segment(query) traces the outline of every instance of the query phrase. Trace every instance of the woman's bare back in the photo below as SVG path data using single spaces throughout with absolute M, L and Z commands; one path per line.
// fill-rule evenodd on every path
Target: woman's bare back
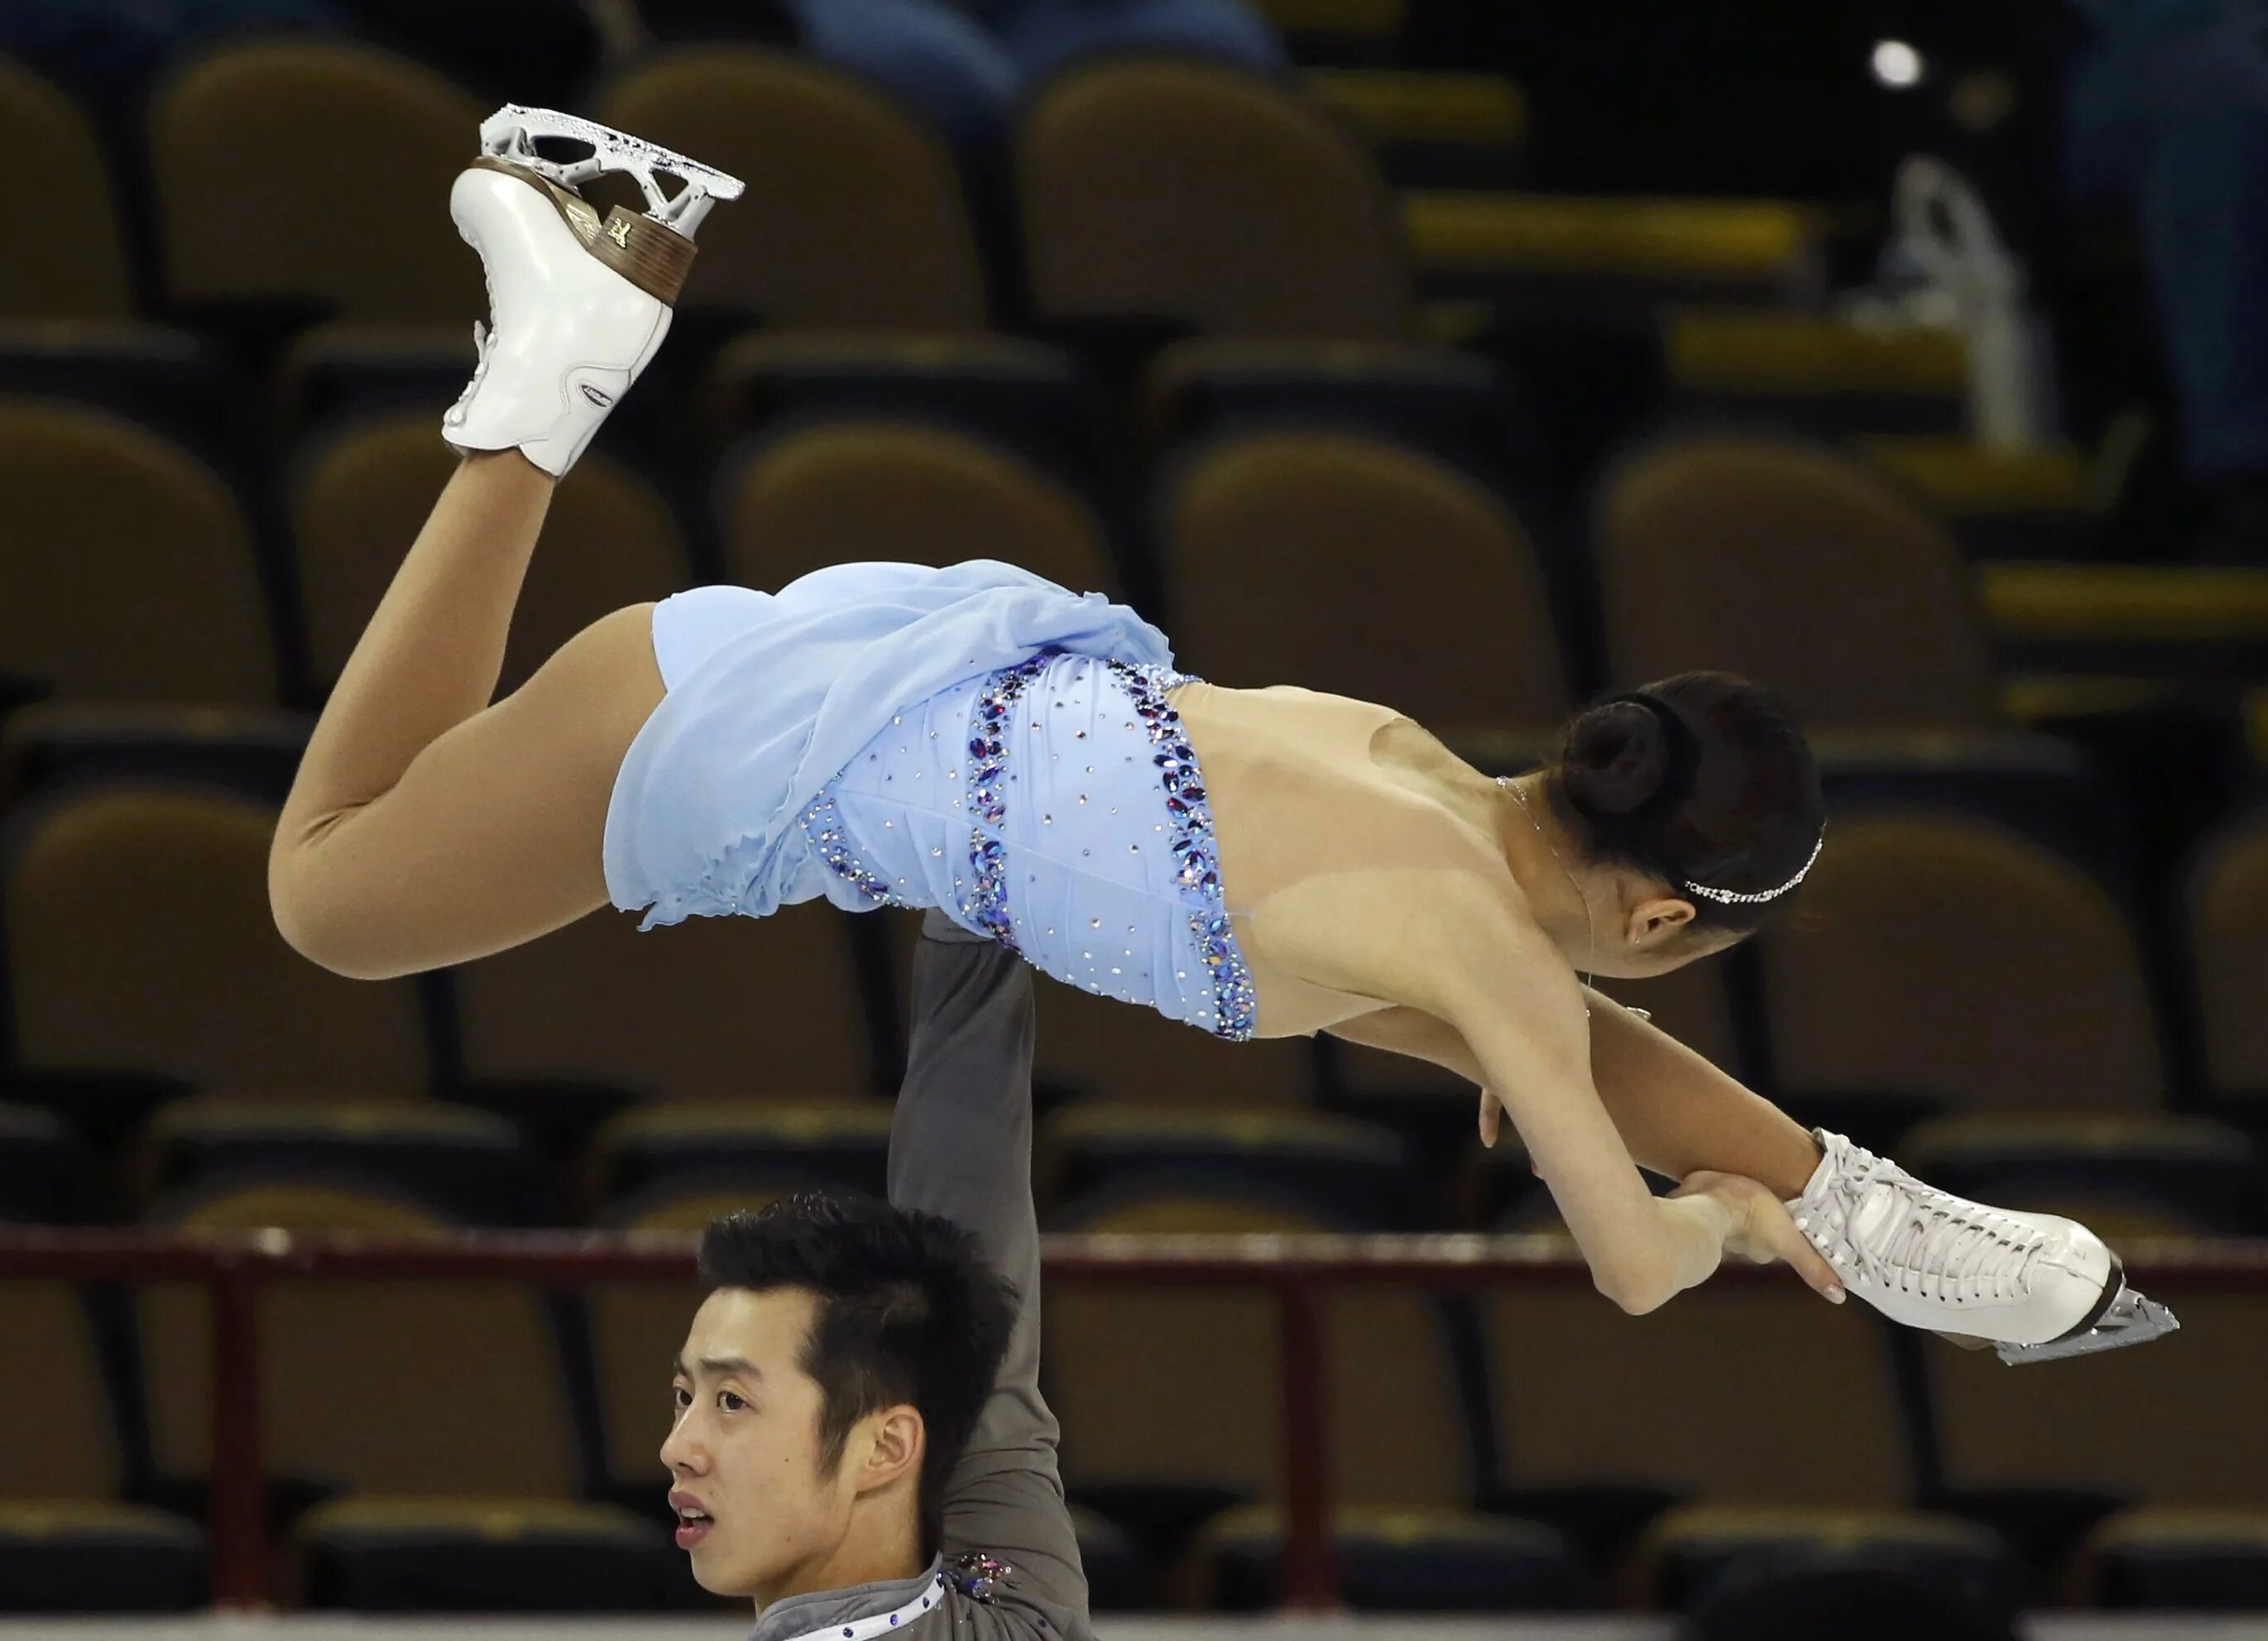
M 1502 859 L 1491 783 L 1413 721 L 1388 707 L 1292 686 L 1241 689 L 1199 682 L 1179 687 L 1169 695 L 1198 757 L 1212 811 L 1224 891 L 1259 1001 L 1259 1036 L 1306 1035 L 1388 1005 L 1383 1001 L 1304 978 L 1266 934 L 1266 912 L 1295 895 L 1359 903 L 1364 876 L 1428 865 L 1483 869 Z M 1351 945 L 1365 936 L 1351 919 L 1344 936 Z

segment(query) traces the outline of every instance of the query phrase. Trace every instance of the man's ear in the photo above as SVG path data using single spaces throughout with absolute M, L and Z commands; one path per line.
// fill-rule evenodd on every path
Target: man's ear
M 901 1477 L 917 1475 L 926 1450 L 925 1427 L 919 1411 L 909 1404 L 899 1404 L 868 1417 L 872 1439 L 856 1483 L 860 1492 L 885 1485 Z

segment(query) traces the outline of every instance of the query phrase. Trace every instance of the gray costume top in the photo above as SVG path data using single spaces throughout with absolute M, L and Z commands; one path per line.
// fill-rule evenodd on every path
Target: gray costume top
M 976 1234 L 990 1262 L 1012 1283 L 1021 1303 L 997 1382 L 945 1490 L 941 1556 L 919 1576 L 796 1596 L 776 1603 L 762 1613 L 750 1641 L 821 1636 L 858 1641 L 908 1629 L 920 1641 L 1091 1641 L 1088 1593 L 1057 1466 L 1058 1424 L 1037 1389 L 1040 1348 L 1039 1243 L 1029 1181 L 1034 1034 L 1031 973 L 1013 953 L 931 910 L 916 955 L 909 1071 L 895 1108 L 888 1164 L 890 1202 L 945 1217 Z M 1010 1569 L 983 1601 L 972 1597 L 954 1564 L 972 1552 L 992 1557 Z

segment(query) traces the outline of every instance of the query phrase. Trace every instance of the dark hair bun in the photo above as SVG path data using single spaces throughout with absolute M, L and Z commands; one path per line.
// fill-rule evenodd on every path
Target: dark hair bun
M 1562 757 L 1565 793 L 1577 808 L 1598 816 L 1622 816 L 1644 808 L 1660 796 L 1673 768 L 1669 731 L 1652 709 L 1628 700 L 1603 703 L 1580 713 L 1570 725 Z

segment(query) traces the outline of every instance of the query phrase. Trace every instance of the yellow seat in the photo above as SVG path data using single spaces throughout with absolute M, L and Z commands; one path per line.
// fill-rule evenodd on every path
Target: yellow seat
M 1649 1605 L 1675 1609 L 1686 1607 L 1699 1592 L 1738 1563 L 1767 1560 L 1784 1566 L 1799 1560 L 1893 1562 L 1933 1581 L 2008 1590 L 2016 1571 L 2007 1545 L 1992 1528 L 1955 1515 L 1890 1507 L 1826 1509 L 1765 1505 L 1695 1505 L 1674 1509 L 1649 1527 L 1636 1549 L 1631 1583 Z
M 1955 1110 L 2097 1110 L 2146 1114 L 2164 1102 L 2165 1071 L 2139 951 L 2118 906 L 2079 868 L 2000 825 L 1947 812 L 1882 810 L 1837 817 L 1808 880 L 1796 924 L 1760 936 L 1779 1088 L 1791 1094 L 1918 1094 Z
M 1822 447 L 1758 435 L 1712 434 L 1668 438 L 1626 453 L 1601 482 L 1593 511 L 1594 541 L 1614 677 L 1631 685 L 1700 667 L 1739 673 L 1781 692 L 1808 729 L 1984 728 L 1994 723 L 1989 659 L 1965 569 L 1950 538 L 1908 500 L 1852 458 Z
M 1525 528 L 1497 497 L 1446 463 L 1391 441 L 1333 431 L 1283 430 L 1224 436 L 1195 453 L 1167 487 L 1160 503 L 1163 566 L 1180 665 L 1212 682 L 1241 688 L 1292 683 L 1392 706 L 1439 733 L 1474 727 L 1557 725 L 1571 705 L 1541 563 Z
M 215 790 L 119 783 L 59 795 L 26 816 L 5 871 L 4 900 L 16 1056 L 28 1069 L 121 1070 L 250 1089 L 310 1088 L 379 1097 L 423 1093 L 429 1081 L 427 1046 L 414 981 L 347 981 L 306 962 L 283 942 L 269 909 L 265 870 L 277 817 L 275 806 Z
M 369 416 L 320 441 L 302 456 L 290 494 L 293 552 L 314 673 L 321 688 L 334 683 L 459 460 L 430 414 L 421 410 Z M 562 644 L 591 622 L 622 606 L 665 599 L 693 580 L 687 548 L 667 504 L 652 485 L 604 452 L 590 452 L 559 485 L 512 617 L 497 695 L 510 695 Z
M 997 443 L 940 426 L 880 419 L 850 419 L 789 431 L 757 446 L 728 469 L 718 486 L 727 575 L 747 585 L 770 590 L 828 564 L 881 559 L 946 565 L 981 556 L 1012 563 L 1076 592 L 1116 592 L 1118 581 L 1101 523 L 1077 493 Z
M 2185 872 L 2183 884 L 2190 973 L 2199 1026 L 2207 1084 L 2218 1099 L 2249 1104 L 2268 1097 L 2268 1013 L 2258 1006 L 2263 978 L 2257 936 L 2260 917 L 2268 915 L 2268 818 L 2254 814 L 2223 829 L 2199 849 Z
M 36 232 L 18 232 L 0 267 L 0 316 L 40 319 L 121 320 L 131 314 L 132 304 L 126 255 L 114 195 L 93 129 L 85 115 L 60 89 L 12 62 L 0 57 L 0 147 L 19 174 L 40 181 Z
M 81 699 L 245 706 L 275 704 L 279 669 L 247 519 L 221 476 L 178 445 L 122 417 L 77 404 L 0 397 L 0 511 L 8 519 L 8 551 L 0 556 L 0 671 L 49 684 L 59 696 Z
M 754 309 L 772 327 L 950 333 L 983 330 L 986 307 L 983 273 L 952 159 L 939 137 L 880 92 L 850 76 L 789 54 L 732 44 L 709 43 L 663 50 L 643 60 L 599 92 L 594 117 L 733 173 L 747 186 L 741 200 L 717 210 L 698 231 L 701 251 L 684 294 L 689 305 Z
M 1033 291 L 1040 313 L 1058 320 L 1141 316 L 1177 320 L 1210 332 L 1388 340 L 1401 334 L 1405 295 L 1400 253 L 1383 184 L 1368 152 L 1308 100 L 1260 76 L 1215 64 L 1163 58 L 1096 62 L 1064 71 L 1037 91 L 1018 129 L 1016 161 Z
M 221 45 L 176 67 L 154 94 L 150 114 L 151 158 L 166 280 L 173 297 L 190 303 L 269 298 L 314 302 L 346 318 L 467 321 L 486 311 L 480 261 L 450 228 L 447 202 L 454 179 L 477 153 L 476 131 L 490 107 L 423 65 L 368 45 L 336 38 L 276 37 Z M 351 140 L 311 141 L 314 132 L 351 133 Z
M 2268 1509 L 2170 1505 L 2133 1507 L 2113 1512 L 2090 1530 L 2073 1562 L 2066 1592 L 2074 1605 L 2162 1611 L 2188 1608 L 2228 1611 L 2268 1606 Z

